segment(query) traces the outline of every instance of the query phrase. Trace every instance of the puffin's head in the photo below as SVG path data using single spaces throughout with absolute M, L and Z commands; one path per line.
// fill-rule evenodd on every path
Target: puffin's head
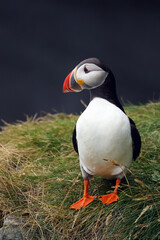
M 89 58 L 79 63 L 74 69 L 66 78 L 63 85 L 63 92 L 79 92 L 83 90 L 84 89 L 92 89 L 97 87 L 103 84 L 105 80 L 109 73 L 109 70 L 99 59 L 95 58 Z

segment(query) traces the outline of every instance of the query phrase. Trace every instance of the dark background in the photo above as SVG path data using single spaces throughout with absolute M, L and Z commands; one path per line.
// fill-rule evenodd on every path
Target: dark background
M 82 60 L 89 57 L 98 57 L 104 61 L 112 70 L 116 78 L 118 95 L 125 102 L 130 102 L 134 104 L 145 103 L 151 100 L 159 100 L 160 94 L 160 1 L 128 1 L 116 1 L 112 0 L 108 1 L 88 1 L 78 1 L 28 0 L 14 0 L 9 1 L 0 1 L 0 118 L 8 122 L 13 122 L 17 120 L 25 120 L 25 114 L 30 116 L 42 112 L 53 112 L 55 108 L 57 112 L 78 113 L 84 109 L 83 105 L 79 102 L 81 98 L 88 104 L 89 97 L 88 92 L 64 94 L 62 92 L 62 87 L 64 79 L 69 72 Z

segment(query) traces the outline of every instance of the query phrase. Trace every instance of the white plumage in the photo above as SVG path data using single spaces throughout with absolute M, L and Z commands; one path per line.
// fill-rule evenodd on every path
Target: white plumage
M 115 166 L 111 161 L 107 161 L 103 159 L 113 160 L 125 166 L 129 167 L 131 163 L 133 154 L 132 147 L 132 143 L 130 125 L 129 120 L 126 114 L 113 104 L 103 98 L 95 97 L 89 104 L 85 111 L 82 113 L 77 122 L 76 128 L 77 136 L 78 150 L 79 152 L 80 164 L 86 172 L 92 175 L 98 175 L 105 178 L 123 178 L 123 173 L 124 167 Z

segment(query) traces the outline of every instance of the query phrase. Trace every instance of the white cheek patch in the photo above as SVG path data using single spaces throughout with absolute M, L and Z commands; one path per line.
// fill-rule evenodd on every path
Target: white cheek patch
M 92 71 L 91 73 L 90 71 L 90 75 L 89 73 L 87 77 L 86 75 L 85 82 L 86 84 L 92 87 L 97 87 L 103 84 L 108 74 L 107 72 L 103 71 Z
M 77 70 L 76 75 L 76 79 L 80 79 L 83 80 L 86 85 L 92 88 L 94 88 L 100 86 L 105 80 L 108 75 L 108 73 L 96 65 L 95 64 L 91 64 L 87 63 L 89 64 L 84 64 Z M 87 68 L 89 72 L 85 73 L 84 71 L 84 67 L 86 67 Z M 83 89 L 83 84 L 82 87 Z

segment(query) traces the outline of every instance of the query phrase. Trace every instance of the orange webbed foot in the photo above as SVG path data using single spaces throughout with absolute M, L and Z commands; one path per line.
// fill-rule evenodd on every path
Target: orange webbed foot
M 80 210 L 82 208 L 83 208 L 93 201 L 95 198 L 96 197 L 90 196 L 88 193 L 85 197 L 84 195 L 83 198 L 82 198 L 78 201 L 77 202 L 72 204 L 70 207 L 70 208 Z
M 103 204 L 107 204 L 108 205 L 119 200 L 119 198 L 117 194 L 117 192 L 119 185 L 121 182 L 121 180 L 119 179 L 116 180 L 116 185 L 113 193 L 112 193 L 105 195 L 101 195 L 99 199 L 100 200 L 101 200 Z
M 105 195 L 101 195 L 99 199 L 100 200 L 101 200 L 103 204 L 107 204 L 108 205 L 119 200 L 119 198 L 117 194 L 113 192 L 114 193 L 112 193 Z

